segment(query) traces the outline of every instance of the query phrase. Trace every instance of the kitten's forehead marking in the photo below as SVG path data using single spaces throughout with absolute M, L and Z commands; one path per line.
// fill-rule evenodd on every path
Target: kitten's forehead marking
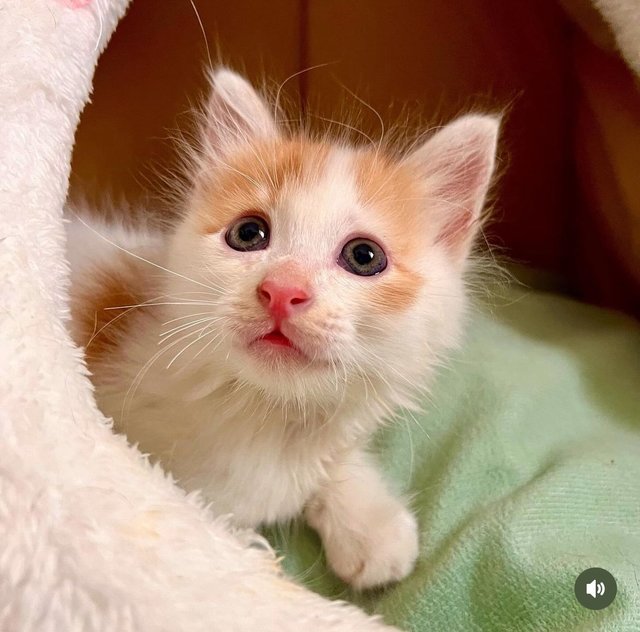
M 353 169 L 354 177 L 371 235 L 382 239 L 382 246 L 388 250 L 393 245 L 393 251 L 388 272 L 374 281 L 367 295 L 371 313 L 380 316 L 389 316 L 407 311 L 415 305 L 425 282 L 423 275 L 416 268 L 416 262 L 422 257 L 427 236 L 414 232 L 415 218 L 422 216 L 421 201 L 421 184 L 410 171 L 389 160 L 378 152 L 362 151 L 355 156 Z
M 202 232 L 212 234 L 224 229 L 230 221 L 243 212 L 253 210 L 268 210 L 284 191 L 297 188 L 307 181 L 315 181 L 322 170 L 327 152 L 325 146 L 306 142 L 302 139 L 293 139 L 288 141 L 267 142 L 246 148 L 229 157 L 227 162 L 215 165 L 199 179 L 195 190 L 194 207 Z
M 327 250 L 331 252 L 337 248 L 341 239 L 347 236 L 354 223 L 360 202 L 353 171 L 353 153 L 344 148 L 335 147 L 330 149 L 320 170 L 314 174 L 306 174 L 289 190 L 283 203 L 281 220 L 287 235 L 286 248 L 291 251 L 303 249 L 306 257 L 311 256 L 319 262 L 326 258 Z

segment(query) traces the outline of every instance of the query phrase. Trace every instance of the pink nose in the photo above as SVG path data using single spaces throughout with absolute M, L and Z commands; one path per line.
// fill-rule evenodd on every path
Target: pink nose
M 266 279 L 258 287 L 257 291 L 259 299 L 272 316 L 279 320 L 290 317 L 293 313 L 304 310 L 310 303 L 311 297 L 307 291 L 299 286 L 282 284 L 275 281 Z

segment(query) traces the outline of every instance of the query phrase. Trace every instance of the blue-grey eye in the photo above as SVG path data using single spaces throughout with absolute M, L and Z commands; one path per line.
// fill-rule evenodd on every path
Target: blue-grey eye
M 269 244 L 270 231 L 267 223 L 263 218 L 256 216 L 245 216 L 238 220 L 228 228 L 225 237 L 226 243 L 233 249 L 239 251 L 252 251 L 265 249 Z
M 371 276 L 381 273 L 387 266 L 387 258 L 384 252 L 380 246 L 371 240 L 363 238 L 355 238 L 346 243 L 342 250 L 338 260 L 339 265 L 351 273 L 362 276 Z

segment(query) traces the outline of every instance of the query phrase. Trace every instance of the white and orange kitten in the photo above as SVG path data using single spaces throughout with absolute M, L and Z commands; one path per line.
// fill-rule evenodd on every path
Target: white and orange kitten
M 458 343 L 466 300 L 463 276 L 494 166 L 498 119 L 477 114 L 460 118 L 401 156 L 379 147 L 358 147 L 285 130 L 277 123 L 267 102 L 242 78 L 224 68 L 214 73 L 191 184 L 179 220 L 172 231 L 156 232 L 70 221 L 68 232 L 72 279 L 73 336 L 85 348 L 100 407 L 133 442 L 162 463 L 185 489 L 200 489 L 218 514 L 231 514 L 238 525 L 252 526 L 290 520 L 301 513 L 322 538 L 328 561 L 337 575 L 360 590 L 401 579 L 412 570 L 418 554 L 417 522 L 405 504 L 391 493 L 366 451 L 368 438 L 397 407 L 411 405 L 445 351 Z

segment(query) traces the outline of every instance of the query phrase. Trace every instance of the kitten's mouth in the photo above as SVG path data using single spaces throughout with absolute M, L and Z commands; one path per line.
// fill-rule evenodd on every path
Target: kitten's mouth
M 308 362 L 308 357 L 305 352 L 292 341 L 279 327 L 275 327 L 273 330 L 254 339 L 253 342 L 249 343 L 249 347 L 254 353 L 267 359 L 278 359 L 278 361 L 283 361 L 298 362 L 303 361 Z
M 263 336 L 258 339 L 272 344 L 277 346 L 281 346 L 285 347 L 294 348 L 294 346 L 290 339 L 277 328 Z
M 261 333 L 254 331 L 252 336 L 245 338 L 245 349 L 254 358 L 272 369 L 283 369 L 297 371 L 326 370 L 330 365 L 329 361 L 318 354 L 313 347 L 308 348 L 305 334 L 289 323 L 285 324 L 287 333 L 283 332 L 279 324 L 272 324 L 272 330 L 266 333 Z

